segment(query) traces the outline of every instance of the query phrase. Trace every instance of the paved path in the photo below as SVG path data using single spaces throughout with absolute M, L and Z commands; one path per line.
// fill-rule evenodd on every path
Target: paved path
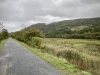
M 33 53 L 30 52 L 30 51 L 23 47 L 15 41 L 14 40 L 10 38 L 9 40 L 8 38 L 8 41 L 5 45 L 2 51 L 0 51 L 0 75 L 63 75 L 58 71 L 53 67 L 54 66 L 49 65 L 40 58 Z

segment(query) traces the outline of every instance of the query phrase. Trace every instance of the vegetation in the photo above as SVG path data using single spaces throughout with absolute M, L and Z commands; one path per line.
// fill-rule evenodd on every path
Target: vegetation
M 53 55 L 59 57 L 57 58 L 61 58 L 66 60 L 73 64 L 77 65 L 81 70 L 85 70 L 91 72 L 95 75 L 100 75 L 100 66 L 99 68 L 100 64 L 100 58 L 99 60 L 100 56 L 100 41 L 98 40 L 90 40 L 74 39 L 61 39 L 53 38 L 55 39 L 51 38 L 47 38 L 43 39 L 44 49 L 42 49 L 42 52 L 45 52 Z
M 30 29 L 24 33 L 24 37 L 26 41 L 28 41 L 32 40 L 32 37 L 44 37 L 44 36 L 41 32 L 40 30 L 33 28 L 34 29 Z
M 0 32 L 0 49 L 1 51 L 3 47 L 7 40 L 5 40 L 9 38 L 9 34 L 7 30 L 6 29 L 2 29 L 2 32 Z
M 18 42 L 29 50 L 35 53 L 36 54 L 49 63 L 53 65 L 59 70 L 67 75 L 93 75 L 91 73 L 81 70 L 77 67 L 78 66 L 73 65 L 67 61 L 63 59 L 58 58 L 49 54 L 41 52 L 41 49 L 39 49 L 33 48 L 29 46 L 22 42 Z
M 7 41 L 8 40 L 2 40 L 4 41 L 0 42 L 0 50 L 2 50 L 2 49 Z
M 33 28 L 26 31 L 22 30 L 21 31 L 17 31 L 13 35 L 11 35 L 12 36 L 12 38 L 14 38 L 25 43 L 28 44 L 29 46 L 35 47 L 35 48 L 42 48 L 42 41 L 41 38 L 45 37 L 41 31 L 35 28 Z M 40 38 L 40 37 L 42 37 Z
M 32 40 L 30 42 L 29 40 L 27 44 L 32 47 L 37 48 L 42 48 L 43 46 L 41 38 L 37 37 L 32 37 Z
M 32 25 L 25 29 L 27 30 L 33 27 L 38 29 L 42 31 L 45 35 L 46 37 L 55 38 L 70 38 L 85 39 L 100 39 L 100 17 L 98 18 L 91 18 L 83 19 L 69 20 L 62 21 L 56 22 L 51 23 L 47 25 L 44 23 L 38 23 L 34 25 Z
M 0 34 L 0 42 L 3 40 L 8 38 L 9 36 L 9 34 L 7 30 L 6 29 L 2 29 L 2 32 Z

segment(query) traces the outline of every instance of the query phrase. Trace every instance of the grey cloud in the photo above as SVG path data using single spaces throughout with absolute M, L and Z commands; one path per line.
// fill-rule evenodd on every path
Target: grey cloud
M 60 4 L 56 9 L 58 9 L 54 12 L 55 9 L 51 11 L 53 16 L 67 17 L 70 18 L 77 18 L 88 17 L 92 17 L 96 16 L 94 17 L 100 16 L 100 14 L 97 14 L 99 12 L 100 13 L 100 4 L 98 3 L 99 1 L 98 0 L 96 1 L 91 0 L 90 2 L 92 3 L 87 4 L 89 1 L 87 0 L 86 4 L 84 1 L 83 3 L 83 0 L 71 0 L 69 1 L 65 0 L 61 3 Z M 93 3 L 95 4 L 90 4 Z M 97 10 L 98 12 L 96 12 Z
M 8 21 L 12 22 L 13 21 L 18 21 L 22 19 L 23 19 L 23 14 L 22 13 L 23 11 L 21 7 L 20 8 L 20 3 L 18 2 L 16 2 L 12 0 L 9 0 L 7 1 L 1 5 L 0 6 L 0 18 L 1 16 L 0 20 Z
M 89 17 L 100 17 L 100 0 L 0 0 L 0 21 L 1 21 L 5 22 L 5 26 L 10 30 L 10 32 L 15 30 L 20 29 L 20 25 L 23 24 L 25 24 L 27 26 L 31 25 L 33 23 L 43 22 L 48 23 L 56 21 L 58 21 L 66 19 L 84 18 Z
M 100 4 L 100 0 L 80 0 L 81 3 L 86 4 Z

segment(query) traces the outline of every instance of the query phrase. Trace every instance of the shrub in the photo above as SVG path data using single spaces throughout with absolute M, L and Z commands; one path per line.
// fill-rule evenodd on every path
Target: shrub
M 42 48 L 43 47 L 42 40 L 41 38 L 37 37 L 32 37 L 32 41 L 28 43 L 33 47 L 38 48 Z
M 100 36 L 95 37 L 99 40 L 100 40 Z

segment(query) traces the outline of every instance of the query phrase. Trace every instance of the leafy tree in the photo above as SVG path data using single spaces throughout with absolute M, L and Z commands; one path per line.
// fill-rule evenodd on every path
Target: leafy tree
M 2 38 L 5 39 L 7 39 L 9 36 L 9 34 L 7 30 L 5 29 L 3 29 L 1 35 L 2 33 Z
M 27 40 L 32 40 L 32 37 L 44 37 L 44 34 L 39 30 L 35 28 L 31 28 L 33 29 L 28 29 L 30 30 L 26 31 L 24 35 L 26 41 Z
M 0 32 L 0 43 L 2 39 L 2 34 Z
M 24 32 L 20 31 L 16 31 L 13 37 L 16 37 L 14 38 L 20 41 L 24 41 Z

